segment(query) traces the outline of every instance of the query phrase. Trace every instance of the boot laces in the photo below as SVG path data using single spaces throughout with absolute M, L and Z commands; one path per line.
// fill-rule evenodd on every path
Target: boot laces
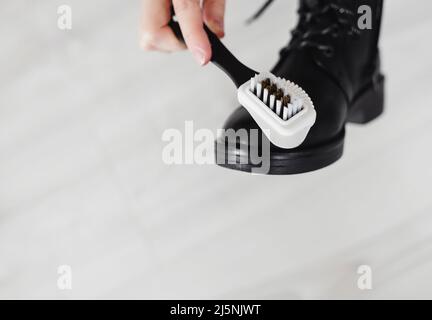
M 325 1 L 316 1 L 315 6 L 303 6 L 298 10 L 299 16 L 299 24 L 291 33 L 293 38 L 288 45 L 281 50 L 281 55 L 286 55 L 289 51 L 305 48 L 313 48 L 322 52 L 327 56 L 333 56 L 334 52 L 334 47 L 325 41 L 325 36 L 329 36 L 336 38 L 344 35 L 357 37 L 361 32 L 356 26 L 355 20 L 356 16 L 354 12 L 340 5 L 332 3 L 325 3 Z M 247 21 L 252 22 L 260 17 L 275 0 L 267 0 L 254 16 Z

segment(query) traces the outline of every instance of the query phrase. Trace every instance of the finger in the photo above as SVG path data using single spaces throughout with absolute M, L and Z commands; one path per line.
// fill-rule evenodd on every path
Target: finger
M 141 34 L 140 39 L 140 45 L 145 50 L 157 50 L 170 52 L 185 49 L 185 45 L 177 39 L 171 29 L 167 25 L 171 18 L 171 6 L 170 1 L 160 0 L 157 1 L 153 0 L 142 0 Z
M 204 30 L 203 25 L 202 13 L 199 0 L 173 0 L 174 9 L 178 20 L 187 46 L 192 53 L 199 64 L 204 65 L 208 63 L 211 57 L 211 47 L 207 36 Z
M 204 0 L 203 7 L 203 14 L 205 22 L 209 27 L 218 37 L 222 38 L 225 34 L 224 30 L 224 24 L 225 8 L 226 0 Z
M 140 41 L 140 45 L 143 50 L 148 51 L 155 51 L 172 52 L 187 49 L 184 43 L 179 41 L 174 34 L 171 28 L 166 26 L 155 31 L 143 31 L 141 35 Z

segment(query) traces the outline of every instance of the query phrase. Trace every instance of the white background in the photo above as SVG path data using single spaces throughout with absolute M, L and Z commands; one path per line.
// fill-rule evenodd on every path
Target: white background
M 329 168 L 305 175 L 280 177 L 253 176 L 208 165 L 168 166 L 161 161 L 162 133 L 167 128 L 183 129 L 185 120 L 194 120 L 196 128 L 220 128 L 225 119 L 236 106 L 234 86 L 214 67 L 199 68 L 188 54 L 167 55 L 141 52 L 137 46 L 139 11 L 138 1 L 104 0 L 67 0 L 73 11 L 73 31 L 64 32 L 57 29 L 57 7 L 65 1 L 7 0 L 0 3 L 0 273 L 0 298 L 374 298 L 432 298 L 432 209 L 431 190 L 432 168 L 432 91 L 431 0 L 391 0 L 386 3 L 382 45 L 384 70 L 387 77 L 387 108 L 384 116 L 366 127 L 348 126 L 344 158 Z M 278 49 L 288 43 L 290 30 L 295 22 L 296 1 L 278 1 L 252 26 L 246 28 L 244 21 L 261 5 L 263 1 L 231 0 L 228 6 L 226 44 L 247 64 L 261 70 L 269 69 L 276 61 Z M 357 266 L 369 264 L 373 271 L 373 291 L 360 291 L 357 287 Z M 73 274 L 72 291 L 62 291 L 57 288 L 57 267 L 63 264 L 71 265 Z

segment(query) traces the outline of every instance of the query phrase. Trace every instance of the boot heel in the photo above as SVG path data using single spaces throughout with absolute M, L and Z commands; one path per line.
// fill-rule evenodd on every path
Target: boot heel
M 376 84 L 372 84 L 369 88 L 354 101 L 350 109 L 348 117 L 348 122 L 359 124 L 365 124 L 375 119 L 383 113 L 384 109 L 384 76 L 380 76 Z

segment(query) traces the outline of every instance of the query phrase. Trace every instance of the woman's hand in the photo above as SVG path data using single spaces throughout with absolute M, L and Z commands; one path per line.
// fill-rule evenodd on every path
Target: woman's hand
M 208 63 L 211 58 L 211 47 L 207 36 L 203 27 L 203 22 L 219 37 L 224 37 L 224 24 L 225 0 L 204 0 L 202 9 L 200 5 L 200 0 L 142 0 L 143 6 L 142 10 L 141 29 L 141 45 L 144 50 L 154 50 L 167 52 L 171 52 L 185 49 L 187 47 L 200 65 L 204 65 Z M 176 38 L 168 24 L 171 18 L 171 5 L 173 5 L 179 23 L 186 43 L 186 46 Z

